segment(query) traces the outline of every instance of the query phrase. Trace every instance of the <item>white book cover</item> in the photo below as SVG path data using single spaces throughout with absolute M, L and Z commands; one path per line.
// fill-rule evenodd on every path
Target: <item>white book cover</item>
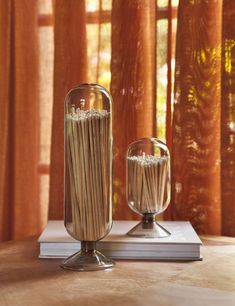
M 164 221 L 158 222 L 172 234 L 165 238 L 139 238 L 127 236 L 126 233 L 138 223 L 138 221 L 114 221 L 110 233 L 103 239 L 97 243 L 97 249 L 103 252 L 107 255 L 115 259 L 150 259 L 173 260 L 201 260 L 200 251 L 201 241 L 189 222 L 179 221 Z M 49 221 L 47 225 L 38 240 L 40 244 L 40 258 L 65 258 L 80 250 L 80 242 L 71 237 L 66 230 L 63 221 Z
M 97 249 L 103 252 L 107 255 L 115 259 L 132 259 L 185 260 L 201 260 L 200 251 L 201 241 L 200 239 L 189 222 L 179 221 L 164 221 L 158 222 L 172 234 L 165 238 L 139 238 L 127 236 L 126 233 L 138 223 L 138 221 L 114 221 L 112 228 L 109 234 L 97 244 Z M 80 242 L 71 237 L 67 232 L 62 221 L 49 221 L 47 225 L 38 240 L 40 244 L 40 258 L 63 258 L 71 255 L 80 250 Z

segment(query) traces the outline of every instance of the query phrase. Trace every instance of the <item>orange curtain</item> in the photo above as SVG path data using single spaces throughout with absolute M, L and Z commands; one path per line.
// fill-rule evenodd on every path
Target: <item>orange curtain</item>
M 114 128 L 113 132 L 114 138 L 114 178 L 113 182 L 114 192 L 114 216 L 118 219 L 128 219 L 136 217 L 127 206 L 125 194 L 125 162 L 127 146 L 132 142 L 143 137 L 155 136 L 156 130 L 156 110 L 155 106 L 156 92 L 156 65 L 155 61 L 156 55 L 156 15 L 155 0 L 114 0 L 112 10 L 112 47 L 111 70 L 112 77 L 111 84 L 111 93 L 113 97 Z
M 211 1 L 183 1 L 179 4 L 178 19 L 177 46 L 176 53 L 175 98 L 172 131 L 173 131 L 172 180 L 172 189 L 173 201 L 172 208 L 173 220 L 190 220 L 195 228 L 199 233 L 214 234 L 235 235 L 235 198 L 234 194 L 235 172 L 234 160 L 235 144 L 234 138 L 235 124 L 234 66 L 235 46 L 235 4 L 228 0 L 222 1 L 217 0 Z
M 29 235 L 38 234 L 40 229 L 40 214 L 38 184 L 37 164 L 38 160 L 38 128 L 39 124 L 38 111 L 38 57 L 37 34 L 37 0 L 30 1 L 26 0 L 19 1 L 15 0 L 8 1 L 0 0 L 0 139 L 1 143 L 0 148 L 0 240 L 17 239 Z
M 173 142 L 172 171 L 173 219 L 178 220 L 190 220 L 197 231 L 201 233 L 220 234 L 221 226 L 221 216 L 220 161 L 220 127 L 221 106 L 220 102 L 221 94 L 221 35 L 222 1 L 180 1 L 178 16 L 178 30 L 177 34 L 175 100 L 173 122 Z
M 64 99 L 67 92 L 73 87 L 79 84 L 87 81 L 86 71 L 87 61 L 86 32 L 86 21 L 85 0 L 57 0 L 55 3 L 55 22 L 54 33 L 55 37 L 54 41 L 55 47 L 54 70 L 54 93 L 53 116 L 52 134 L 51 155 L 50 195 L 49 219 L 63 219 L 64 185 Z
M 168 144 L 172 135 L 172 204 L 169 217 L 175 220 L 190 220 L 198 233 L 235 235 L 235 198 L 234 194 L 235 178 L 235 88 L 234 80 L 235 70 L 235 4 L 229 0 L 195 1 L 179 0 L 174 105 L 172 124 L 170 113 L 167 114 Z M 39 191 L 38 172 L 39 152 L 38 55 L 38 0 L 0 0 L 0 176 L 0 240 L 15 239 L 40 233 L 41 227 L 41 211 L 39 203 Z M 128 144 L 138 138 L 156 135 L 156 0 L 113 0 L 111 16 L 112 34 L 111 49 L 111 93 L 113 97 L 114 118 L 114 217 L 120 219 L 131 219 L 135 218 L 126 204 L 125 191 L 125 155 Z M 103 2 L 99 1 L 100 6 L 97 14 L 86 13 L 85 0 L 54 0 L 54 91 L 50 178 L 50 196 L 49 219 L 63 219 L 64 183 L 63 185 L 64 157 L 64 99 L 68 90 L 79 83 L 99 81 L 100 74 L 103 25 L 99 24 L 101 19 L 109 22 L 109 14 L 102 9 Z M 94 76 L 88 75 L 90 50 L 87 45 L 87 20 L 89 16 L 91 24 L 98 24 L 97 56 L 97 69 L 92 69 Z M 170 108 L 171 89 L 169 84 L 168 89 L 168 113 Z M 168 65 L 170 62 L 170 55 L 168 51 Z M 168 10 L 169 19 L 173 16 Z M 168 73 L 168 81 L 172 77 Z M 171 40 L 169 30 L 168 39 Z
M 222 234 L 224 235 L 235 236 L 235 1 L 225 0 L 223 2 L 223 27 L 222 31 L 223 35 L 222 47 L 223 45 L 222 54 L 222 89 L 221 110 L 222 114 L 221 119 L 221 174 L 222 200 Z

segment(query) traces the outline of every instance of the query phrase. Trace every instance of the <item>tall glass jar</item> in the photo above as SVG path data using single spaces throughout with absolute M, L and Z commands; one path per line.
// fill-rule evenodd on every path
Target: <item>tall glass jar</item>
M 142 216 L 142 221 L 127 233 L 131 236 L 151 238 L 165 237 L 171 234 L 159 224 L 156 222 L 155 217 L 166 209 L 170 201 L 170 191 L 171 187 L 170 178 L 170 155 L 167 146 L 162 142 L 154 138 L 144 138 L 130 144 L 127 151 L 127 199 L 129 207 L 135 212 Z
M 96 242 L 106 236 L 110 231 L 112 224 L 112 114 L 112 98 L 109 92 L 101 86 L 96 84 L 82 84 L 68 92 L 65 101 L 65 226 L 69 234 L 74 238 L 81 241 L 81 250 L 64 261 L 61 266 L 66 269 L 82 271 L 91 270 L 98 270 L 112 267 L 114 265 L 113 261 L 96 250 Z

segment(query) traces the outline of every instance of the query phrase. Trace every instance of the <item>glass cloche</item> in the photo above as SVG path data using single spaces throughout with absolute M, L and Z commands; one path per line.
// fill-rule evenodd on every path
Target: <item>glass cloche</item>
M 104 88 L 96 84 L 82 84 L 68 92 L 65 101 L 65 206 L 65 226 L 68 232 L 72 237 L 81 242 L 81 250 L 68 258 L 63 262 L 61 266 L 66 269 L 82 271 L 97 270 L 113 267 L 114 262 L 98 251 L 96 249 L 96 242 L 105 237 L 110 231 L 112 224 L 112 147 L 113 143 L 112 136 L 112 99 L 110 93 Z
M 129 207 L 138 214 L 142 216 L 142 221 L 129 231 L 127 234 L 131 236 L 151 238 L 165 237 L 170 235 L 169 231 L 168 231 L 156 222 L 155 218 L 166 209 L 170 201 L 170 191 L 171 187 L 170 176 L 170 157 L 168 148 L 164 143 L 154 138 L 144 138 L 129 144 L 127 152 L 127 199 Z

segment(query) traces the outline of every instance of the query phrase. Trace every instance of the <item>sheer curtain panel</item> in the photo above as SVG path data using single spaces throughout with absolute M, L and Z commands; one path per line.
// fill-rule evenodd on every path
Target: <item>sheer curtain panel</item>
M 0 0 L 0 143 L 0 240 L 17 239 L 22 237 L 39 233 L 41 225 L 39 199 L 38 176 L 37 170 L 39 149 L 38 142 L 39 138 L 38 97 L 38 53 L 37 18 L 37 0 L 25 0 L 20 1 L 14 0 Z

